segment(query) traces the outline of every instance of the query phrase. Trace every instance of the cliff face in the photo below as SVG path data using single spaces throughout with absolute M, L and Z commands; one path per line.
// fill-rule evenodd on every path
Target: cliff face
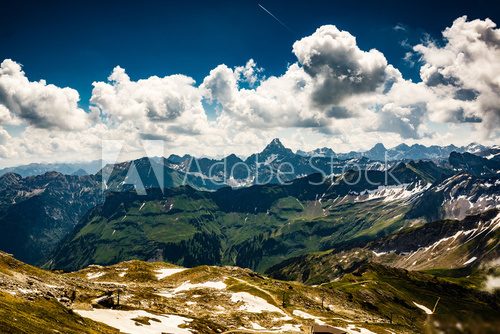
M 75 176 L 65 175 L 55 172 L 51 172 L 42 175 L 23 178 L 16 174 L 6 174 L 0 178 L 0 231 L 0 246 L 2 250 L 13 254 L 18 258 L 31 264 L 40 264 L 44 262 L 52 251 L 57 243 L 68 234 L 87 211 L 101 202 L 103 198 L 101 192 L 101 182 L 94 176 Z

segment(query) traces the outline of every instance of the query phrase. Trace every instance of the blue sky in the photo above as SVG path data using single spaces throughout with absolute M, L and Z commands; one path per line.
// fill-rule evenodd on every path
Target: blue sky
M 366 50 L 376 48 L 384 53 L 389 62 L 397 67 L 405 77 L 418 81 L 418 66 L 412 67 L 402 59 L 409 49 L 400 44 L 406 39 L 410 45 L 416 44 L 426 33 L 435 38 L 440 38 L 441 31 L 457 17 L 466 14 L 470 19 L 490 17 L 498 23 L 499 7 L 494 5 L 495 1 L 420 1 L 416 2 L 394 1 L 247 1 L 237 1 L 2 1 L 2 19 L 0 23 L 0 59 L 10 58 L 22 64 L 32 80 L 44 79 L 59 86 L 69 86 L 79 91 L 82 105 L 87 108 L 92 89 L 91 82 L 105 80 L 116 65 L 124 67 L 132 79 L 181 73 L 191 76 L 199 83 L 211 69 L 222 63 L 231 67 L 243 64 L 252 57 L 268 76 L 282 73 L 295 58 L 291 51 L 293 42 L 311 33 L 322 24 L 334 24 L 356 36 L 359 47 Z M 288 31 L 260 8 L 259 3 L 283 21 L 293 32 Z M 405 29 L 393 29 L 397 24 Z

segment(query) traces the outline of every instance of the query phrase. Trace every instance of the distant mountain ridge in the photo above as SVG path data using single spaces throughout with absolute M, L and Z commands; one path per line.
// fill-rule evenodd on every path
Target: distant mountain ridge
M 381 143 L 376 144 L 373 148 L 365 152 L 336 153 L 330 148 L 325 147 L 306 152 L 300 150 L 295 153 L 290 149 L 285 147 L 278 138 L 274 138 L 260 153 L 253 154 L 244 160 L 233 154 L 223 159 L 196 158 L 189 155 L 180 156 L 172 155 L 166 159 L 167 166 L 175 171 L 197 175 L 203 175 L 206 179 L 213 178 L 232 187 L 241 187 L 262 183 L 263 179 L 274 183 L 278 183 L 292 180 L 298 177 L 320 172 L 326 175 L 334 174 L 338 175 L 352 168 L 367 170 L 382 170 L 386 168 L 390 168 L 399 161 L 417 160 L 432 160 L 441 165 L 448 165 L 450 154 L 470 154 L 480 160 L 478 164 L 487 166 L 485 170 L 494 171 L 498 170 L 497 156 L 500 152 L 496 146 L 488 147 L 474 143 L 461 147 L 452 145 L 444 146 L 432 146 L 428 147 L 417 144 L 410 146 L 404 144 L 388 149 Z M 473 172 L 466 163 L 454 167 L 455 159 L 451 159 L 452 168 L 469 172 Z M 231 176 L 224 181 L 223 176 L 227 176 Z M 475 168 L 484 168 L 480 166 Z M 293 173 L 289 173 L 293 169 Z M 211 187 L 215 189 L 219 187 Z
M 0 176 L 9 173 L 13 173 L 18 174 L 23 177 L 41 175 L 48 172 L 58 172 L 67 175 L 88 175 L 97 173 L 102 167 L 102 160 L 95 160 L 90 162 L 70 163 L 30 163 L 30 164 L 0 169 Z
M 24 261 L 37 264 L 47 258 L 56 244 L 70 233 L 78 222 L 86 221 L 86 212 L 102 203 L 105 194 L 123 193 L 137 193 L 139 197 L 161 188 L 166 195 L 176 188 L 181 202 L 192 194 L 217 201 L 215 206 L 203 204 L 197 210 L 208 210 L 208 215 L 214 219 L 212 208 L 224 211 L 218 218 L 236 224 L 247 221 L 250 216 L 274 210 L 278 213 L 272 220 L 276 233 L 283 233 L 281 224 L 298 215 L 299 219 L 323 220 L 330 208 L 335 211 L 335 216 L 341 212 L 359 224 L 359 236 L 351 235 L 353 226 L 335 227 L 345 234 L 341 240 L 352 239 L 362 243 L 366 236 L 360 232 L 368 222 L 380 219 L 380 230 L 374 228 L 373 233 L 388 233 L 404 221 L 419 219 L 430 221 L 448 218 L 462 219 L 466 216 L 498 207 L 500 161 L 496 157 L 497 147 L 491 147 L 477 154 L 452 152 L 446 160 L 393 160 L 386 165 L 365 156 L 346 160 L 326 156 L 334 150 L 318 149 L 325 156 L 309 157 L 297 154 L 275 139 L 260 152 L 244 160 L 232 154 L 221 160 L 205 158 L 196 159 L 189 155 L 179 156 L 144 158 L 108 165 L 94 175 L 85 175 L 84 170 L 77 170 L 72 175 L 50 172 L 37 176 L 24 177 L 11 172 L 0 177 L 0 228 L 3 233 L 0 238 L 0 248 L 13 253 Z M 255 244 L 265 249 L 277 241 L 285 251 L 288 241 L 274 239 L 267 235 L 254 235 L 257 241 L 251 239 L 234 244 L 232 249 L 224 248 L 228 257 L 235 261 L 235 254 L 239 254 L 238 264 L 263 268 L 280 256 L 274 250 L 269 257 L 264 254 L 256 256 Z M 196 244 L 227 245 L 226 233 L 215 228 L 204 216 L 200 218 L 192 217 L 181 225 L 191 232 L 197 231 L 189 241 L 175 240 L 175 247 L 192 247 Z M 322 247 L 339 246 L 338 240 L 322 240 Z M 381 143 L 371 151 L 374 156 L 384 151 L 385 147 Z M 282 165 L 293 166 L 294 172 L 280 174 Z M 192 208 L 183 212 L 188 216 L 199 214 Z M 316 236 L 316 227 L 306 225 L 305 230 L 312 228 L 311 235 Z M 324 207 L 321 201 L 331 201 L 330 206 Z M 266 213 L 261 219 L 266 222 L 270 218 Z M 193 258 L 191 263 L 202 263 L 200 259 Z M 410 147 L 400 145 L 399 150 L 408 150 Z M 331 228 L 330 222 L 318 229 Z M 200 228 L 201 221 L 211 228 Z M 306 207 L 301 206 L 303 200 L 310 202 Z M 301 241 L 292 247 L 304 247 Z M 479 150 L 477 144 L 469 149 Z M 173 261 L 180 261 L 179 257 L 169 259 Z M 109 198 L 121 198 L 116 194 Z M 144 258 L 154 257 L 148 253 Z M 221 254 L 219 249 L 212 254 Z M 228 178 L 227 171 L 233 171 Z M 124 224 L 132 224 L 125 219 Z
M 353 158 L 348 161 L 327 156 L 320 156 L 310 157 L 294 153 L 291 149 L 285 147 L 279 139 L 275 138 L 260 152 L 251 155 L 244 160 L 233 154 L 221 159 L 198 158 L 188 155 L 181 156 L 171 154 L 165 161 L 165 167 L 168 174 L 172 170 L 182 173 L 188 177 L 200 177 L 204 179 L 205 188 L 215 190 L 223 186 L 242 187 L 258 184 L 289 182 L 297 178 L 320 172 L 325 175 L 339 174 L 355 165 L 362 169 L 368 169 L 381 170 L 384 166 L 379 162 L 371 161 L 365 157 Z
M 489 147 L 476 143 L 460 147 L 454 145 L 442 146 L 425 146 L 420 144 L 408 145 L 403 143 L 391 148 L 386 148 L 382 143 L 378 143 L 366 151 L 352 151 L 344 153 L 336 153 L 332 148 L 326 147 L 318 148 L 307 152 L 299 149 L 295 153 L 283 145 L 279 138 L 275 138 L 259 153 L 252 154 L 244 160 L 232 153 L 223 159 L 209 158 L 198 158 L 188 154 L 181 156 L 172 154 L 166 158 L 171 168 L 183 171 L 199 172 L 201 170 L 202 174 L 207 175 L 210 168 L 215 164 L 226 161 L 230 170 L 235 164 L 254 162 L 259 156 L 259 162 L 269 164 L 279 157 L 278 161 L 284 161 L 283 158 L 288 161 L 306 160 L 313 156 L 317 158 L 332 158 L 339 161 L 346 160 L 367 158 L 373 161 L 385 161 L 386 156 L 388 161 L 405 160 L 416 160 L 427 159 L 432 160 L 447 159 L 452 152 L 474 154 L 489 159 L 500 160 L 500 146 L 496 145 Z M 94 174 L 101 170 L 103 164 L 100 159 L 88 162 L 72 163 L 33 163 L 0 169 L 0 176 L 7 173 L 15 173 L 24 177 L 38 175 L 53 171 L 68 175 L 79 175 Z M 238 179 L 243 178 L 243 168 L 236 168 L 235 173 Z M 196 160 L 197 165 L 190 164 L 192 159 Z
M 348 159 L 366 157 L 372 160 L 383 161 L 387 158 L 387 160 L 414 160 L 427 159 L 431 160 L 442 159 L 447 159 L 452 152 L 463 153 L 465 152 L 480 155 L 481 153 L 495 148 L 497 146 L 489 147 L 474 143 L 460 147 L 454 145 L 442 146 L 433 145 L 431 146 L 426 146 L 419 144 L 414 144 L 410 146 L 406 144 L 400 144 L 392 148 L 387 148 L 381 143 L 377 143 L 370 149 L 366 151 L 353 151 L 346 153 L 336 153 L 330 148 L 325 147 L 316 149 L 312 151 L 306 152 L 299 150 L 296 153 L 302 156 L 320 156 L 331 157 L 339 159 Z

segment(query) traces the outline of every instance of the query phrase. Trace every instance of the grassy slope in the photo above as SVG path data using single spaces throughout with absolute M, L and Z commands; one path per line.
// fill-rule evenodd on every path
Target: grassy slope
M 426 306 L 432 310 L 440 297 L 435 313 L 429 319 L 440 324 L 436 327 L 444 329 L 448 333 L 453 332 L 460 323 L 465 332 L 476 333 L 495 333 L 500 323 L 498 316 L 498 310 L 500 299 L 499 295 L 493 295 L 444 281 L 433 276 L 421 273 L 389 268 L 373 264 L 344 276 L 340 280 L 326 284 L 328 288 L 348 293 L 354 303 L 362 305 L 366 308 L 375 310 L 380 314 L 393 319 L 393 322 L 408 325 L 412 325 L 405 322 L 413 320 L 415 306 L 413 302 Z M 427 318 L 424 312 L 417 319 L 422 320 Z M 422 330 L 425 330 L 425 321 Z
M 345 327 L 349 323 L 379 331 L 383 328 L 399 329 L 398 325 L 392 326 L 369 310 L 350 305 L 345 296 L 317 287 L 312 287 L 296 282 L 285 282 L 268 278 L 248 270 L 235 267 L 222 267 L 200 266 L 180 272 L 159 280 L 157 276 L 159 269 L 173 267 L 169 264 L 137 261 L 123 262 L 109 267 L 91 266 L 78 272 L 62 274 L 43 271 L 23 264 L 10 257 L 0 253 L 0 267 L 4 268 L 4 273 L 0 275 L 0 331 L 11 333 L 47 333 L 56 330 L 62 333 L 113 333 L 110 329 L 91 321 L 85 320 L 57 301 L 54 296 L 61 293 L 57 285 L 77 292 L 71 309 L 110 308 L 96 303 L 103 296 L 113 296 L 113 300 L 117 302 L 117 291 L 120 290 L 120 305 L 113 305 L 114 309 L 129 310 L 140 309 L 155 314 L 175 314 L 193 319 L 188 325 L 196 333 L 208 334 L 241 328 L 252 328 L 254 323 L 267 328 L 275 328 L 287 324 L 297 327 L 310 325 L 314 320 L 296 317 L 293 311 L 299 309 L 319 317 L 329 324 Z M 248 293 L 263 300 L 276 308 L 279 312 L 248 312 L 239 308 L 246 303 L 232 301 L 233 293 Z M 217 290 L 200 287 L 187 290 L 164 297 L 159 294 L 163 291 L 170 291 L 184 284 L 193 284 L 209 282 L 225 282 L 226 288 Z M 29 289 L 28 278 L 34 282 L 33 289 L 47 289 L 41 294 L 23 292 L 17 288 Z M 412 333 L 411 327 L 405 326 L 397 333 Z M 145 319 L 137 319 L 138 324 Z M 16 296 L 10 295 L 16 291 Z
M 69 333 L 73 334 L 84 333 L 94 334 L 107 333 L 118 333 L 118 331 L 102 324 L 83 318 L 66 308 L 56 301 L 52 299 L 48 300 L 41 298 L 33 301 L 29 301 L 0 291 L 0 332 L 5 333 Z
M 463 287 L 426 274 L 406 271 L 373 264 L 360 266 L 349 273 L 344 273 L 338 280 L 315 286 L 272 279 L 245 269 L 234 267 L 201 266 L 185 270 L 160 280 L 156 276 L 158 269 L 172 267 L 165 263 L 149 263 L 138 261 L 129 261 L 106 267 L 92 266 L 75 273 L 59 274 L 45 271 L 21 264 L 8 256 L 0 259 L 3 276 L 9 274 L 12 279 L 19 279 L 19 275 L 29 275 L 32 280 L 54 284 L 54 280 L 59 280 L 58 284 L 78 291 L 73 307 L 87 309 L 94 304 L 96 299 L 110 292 L 116 297 L 116 290 L 121 289 L 120 309 L 142 309 L 152 313 L 178 314 L 192 319 L 191 328 L 196 328 L 198 333 L 212 333 L 244 327 L 250 329 L 253 322 L 270 329 L 284 324 L 309 325 L 314 321 L 295 316 L 294 311 L 301 310 L 317 317 L 331 325 L 345 327 L 350 324 L 380 333 L 391 331 L 397 333 L 434 333 L 440 332 L 454 333 L 459 325 L 468 333 L 493 333 L 500 324 L 498 320 L 499 295 L 494 295 Z M 79 317 L 50 297 L 39 297 L 31 300 L 20 295 L 16 297 L 0 292 L 0 332 L 36 332 L 45 333 L 53 329 L 66 333 L 112 333 L 110 329 Z M 236 292 L 247 292 L 280 309 L 283 314 L 242 312 L 231 298 L 231 294 Z M 186 283 L 192 284 L 208 282 L 225 282 L 226 288 L 221 290 L 199 288 L 188 290 L 164 298 L 158 294 L 163 291 L 170 291 Z M 438 297 L 441 297 L 435 314 L 428 316 L 412 303 L 416 302 L 432 309 Z M 279 318 L 287 314 L 290 319 Z
M 120 205 L 116 212 L 109 216 L 97 214 L 71 238 L 57 256 L 56 268 L 75 269 L 91 264 L 110 264 L 129 259 L 161 259 L 188 266 L 203 264 L 235 264 L 261 271 L 290 257 L 329 248 L 361 243 L 389 233 L 402 226 L 406 222 L 401 218 L 407 209 L 399 203 L 387 203 L 377 200 L 362 203 L 335 205 L 333 201 L 304 201 L 292 196 L 270 195 L 269 204 L 261 206 L 260 197 L 255 198 L 256 205 L 245 209 L 233 208 L 221 208 L 213 197 L 190 193 L 178 192 L 166 197 L 146 201 L 140 198 Z M 193 258 L 186 259 L 185 254 L 190 254 Z

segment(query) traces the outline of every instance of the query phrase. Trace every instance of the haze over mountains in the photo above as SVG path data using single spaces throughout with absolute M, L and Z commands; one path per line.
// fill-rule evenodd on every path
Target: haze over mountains
M 34 163 L 12 167 L 8 167 L 0 169 L 0 176 L 9 173 L 13 173 L 18 174 L 23 177 L 39 175 L 43 174 L 47 172 L 57 172 L 68 175 L 80 175 L 94 174 L 98 172 L 102 167 L 102 163 L 99 159 L 95 161 L 80 163 Z

